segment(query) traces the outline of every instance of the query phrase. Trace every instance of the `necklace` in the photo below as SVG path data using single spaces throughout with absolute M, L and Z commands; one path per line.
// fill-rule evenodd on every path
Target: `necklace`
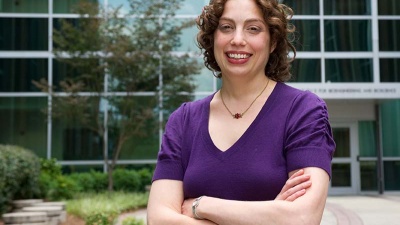
M 263 89 L 256 97 L 247 108 L 246 110 L 245 110 L 241 113 L 237 113 L 233 114 L 230 110 L 225 103 L 224 99 L 223 98 L 222 92 L 220 92 L 221 99 L 224 106 L 234 119 L 239 119 L 243 117 L 244 115 L 251 107 L 259 97 L 260 97 L 267 87 L 269 83 L 269 78 L 267 82 L 267 83 Z

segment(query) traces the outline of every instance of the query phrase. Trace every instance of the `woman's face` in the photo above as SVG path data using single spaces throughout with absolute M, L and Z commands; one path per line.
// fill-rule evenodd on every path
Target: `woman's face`
M 263 18 L 262 12 L 257 6 L 254 0 L 228 0 L 225 5 L 223 13 L 219 21 L 219 25 L 214 34 L 214 52 L 216 60 L 221 70 L 223 76 L 244 76 L 265 75 L 264 70 L 269 58 L 270 52 L 272 52 L 271 45 L 270 34 L 266 23 Z

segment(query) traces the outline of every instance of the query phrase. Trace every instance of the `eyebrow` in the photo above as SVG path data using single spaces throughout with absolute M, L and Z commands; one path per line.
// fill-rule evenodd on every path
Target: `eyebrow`
M 247 19 L 246 18 L 245 23 L 254 22 L 260 22 L 264 24 L 265 25 L 267 25 L 265 21 L 260 19 L 254 18 L 249 18 L 251 19 Z M 220 20 L 226 20 L 230 22 L 234 22 L 234 20 L 230 18 L 226 17 L 221 17 Z

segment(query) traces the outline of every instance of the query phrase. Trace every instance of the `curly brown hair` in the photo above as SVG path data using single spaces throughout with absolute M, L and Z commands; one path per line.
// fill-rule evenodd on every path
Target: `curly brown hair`
M 264 16 L 264 20 L 268 24 L 272 42 L 271 43 L 276 46 L 274 51 L 270 55 L 269 60 L 265 68 L 265 75 L 273 80 L 283 82 L 287 81 L 291 78 L 290 69 L 290 64 L 294 59 L 296 55 L 296 50 L 292 43 L 294 36 L 295 27 L 288 22 L 293 17 L 293 12 L 291 8 L 283 4 L 279 4 L 277 0 L 254 0 L 257 5 L 261 10 Z M 219 24 L 219 20 L 223 13 L 225 3 L 229 0 L 210 0 L 209 5 L 205 6 L 202 12 L 196 20 L 197 25 L 199 29 L 197 36 L 198 47 L 202 50 L 204 57 L 204 63 L 207 68 L 216 73 L 216 77 L 220 78 L 222 76 L 220 68 L 215 59 L 214 52 L 214 33 Z M 291 50 L 295 54 L 291 59 L 288 55 Z

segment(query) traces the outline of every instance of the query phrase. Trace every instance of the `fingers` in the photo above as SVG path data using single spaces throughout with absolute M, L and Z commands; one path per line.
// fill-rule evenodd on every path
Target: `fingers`
M 300 170 L 296 172 L 286 181 L 286 182 L 284 186 L 279 194 L 276 198 L 276 200 L 278 200 L 293 201 L 299 197 L 305 194 L 307 188 L 311 187 L 310 175 L 304 174 L 304 170 Z

